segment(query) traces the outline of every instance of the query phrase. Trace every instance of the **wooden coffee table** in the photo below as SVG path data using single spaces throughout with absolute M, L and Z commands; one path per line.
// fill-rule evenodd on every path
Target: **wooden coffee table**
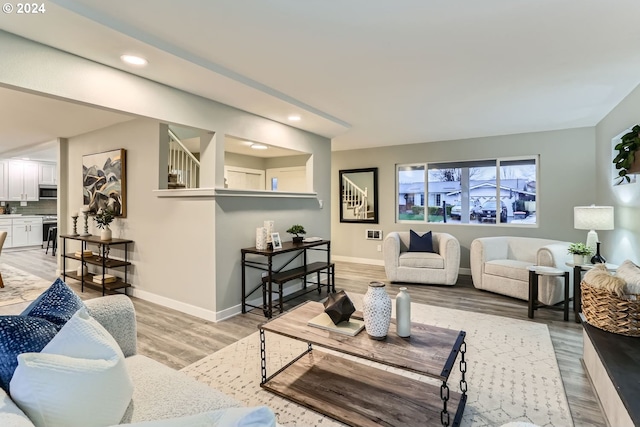
M 465 351 L 465 332 L 416 323 L 412 323 L 411 338 L 397 337 L 394 321 L 385 340 L 381 341 L 370 339 L 364 330 L 354 337 L 306 325 L 308 321 L 324 311 L 324 306 L 317 302 L 307 302 L 259 326 L 261 342 L 261 387 L 286 398 L 351 426 L 406 426 L 459 425 L 464 411 L 467 395 Z M 308 343 L 308 349 L 272 375 L 267 377 L 266 365 L 267 345 L 264 331 L 271 332 Z M 442 382 L 438 386 L 324 352 L 313 351 L 313 345 L 426 376 Z M 460 352 L 461 393 L 450 391 L 447 382 Z M 361 313 L 357 312 L 352 317 L 361 319 Z

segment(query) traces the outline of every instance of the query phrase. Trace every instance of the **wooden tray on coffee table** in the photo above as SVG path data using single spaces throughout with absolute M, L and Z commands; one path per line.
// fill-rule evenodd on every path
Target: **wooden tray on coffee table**
M 447 381 L 460 352 L 460 369 L 466 372 L 464 332 L 412 322 L 411 338 L 397 337 L 393 321 L 386 339 L 382 341 L 371 340 L 364 331 L 353 337 L 307 325 L 308 321 L 324 311 L 323 304 L 315 302 L 307 302 L 260 326 L 262 369 L 261 387 L 351 426 L 406 426 L 459 425 L 465 407 L 467 383 L 463 372 L 459 393 L 449 390 Z M 267 378 L 265 331 L 309 343 L 308 350 Z M 416 379 L 366 363 L 367 360 L 421 375 Z M 364 360 L 353 360 L 313 349 L 313 344 Z M 440 385 L 427 382 L 425 377 L 435 379 Z M 361 319 L 361 313 L 357 312 L 352 317 Z

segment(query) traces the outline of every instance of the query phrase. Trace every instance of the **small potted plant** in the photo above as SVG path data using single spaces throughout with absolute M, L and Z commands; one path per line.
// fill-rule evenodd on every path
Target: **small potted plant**
M 640 125 L 634 125 L 632 130 L 621 137 L 621 141 L 614 147 L 618 152 L 615 158 L 613 159 L 616 169 L 619 169 L 618 176 L 621 179 L 615 184 L 618 185 L 624 182 L 624 181 L 631 182 L 629 174 L 635 174 L 640 173 Z
M 101 240 L 111 240 L 112 236 L 112 232 L 109 226 L 115 218 L 114 212 L 109 209 L 100 209 L 97 213 L 94 218 L 97 227 L 101 230 L 101 235 L 100 233 Z
M 573 255 L 573 263 L 576 265 L 580 265 L 585 264 L 585 258 L 593 253 L 591 249 L 585 243 L 579 242 L 577 243 L 572 243 L 569 245 L 568 252 Z
M 302 225 L 295 224 L 297 225 L 292 225 L 286 232 L 290 234 L 295 234 L 295 237 L 293 237 L 293 243 L 302 243 L 302 242 L 304 238 L 300 235 L 303 235 L 307 233 Z

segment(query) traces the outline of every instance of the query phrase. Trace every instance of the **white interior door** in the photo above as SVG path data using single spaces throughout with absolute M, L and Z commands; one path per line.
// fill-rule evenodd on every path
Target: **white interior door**
M 267 169 L 267 180 L 269 189 L 276 191 L 299 192 L 308 192 L 312 190 L 307 189 L 306 178 L 306 167 L 301 166 L 299 167 L 291 167 L 283 168 Z M 274 178 L 277 182 L 277 188 L 274 188 Z
M 227 188 L 234 189 L 257 190 L 265 190 L 265 172 L 261 170 L 257 170 L 230 166 L 225 166 L 225 177 Z

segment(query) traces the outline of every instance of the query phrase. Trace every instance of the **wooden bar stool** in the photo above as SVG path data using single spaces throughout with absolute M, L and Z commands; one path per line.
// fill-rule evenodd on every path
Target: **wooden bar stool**
M 2 248 L 8 233 L 6 231 L 2 231 L 1 233 L 0 231 L 0 254 L 2 250 Z M 0 273 L 0 288 L 3 288 L 4 286 L 4 285 L 1 272 Z
M 48 251 L 51 244 L 52 248 L 52 256 L 56 256 L 57 242 L 57 226 L 53 227 L 50 227 L 47 234 L 47 245 L 46 249 L 45 254 L 48 254 Z

